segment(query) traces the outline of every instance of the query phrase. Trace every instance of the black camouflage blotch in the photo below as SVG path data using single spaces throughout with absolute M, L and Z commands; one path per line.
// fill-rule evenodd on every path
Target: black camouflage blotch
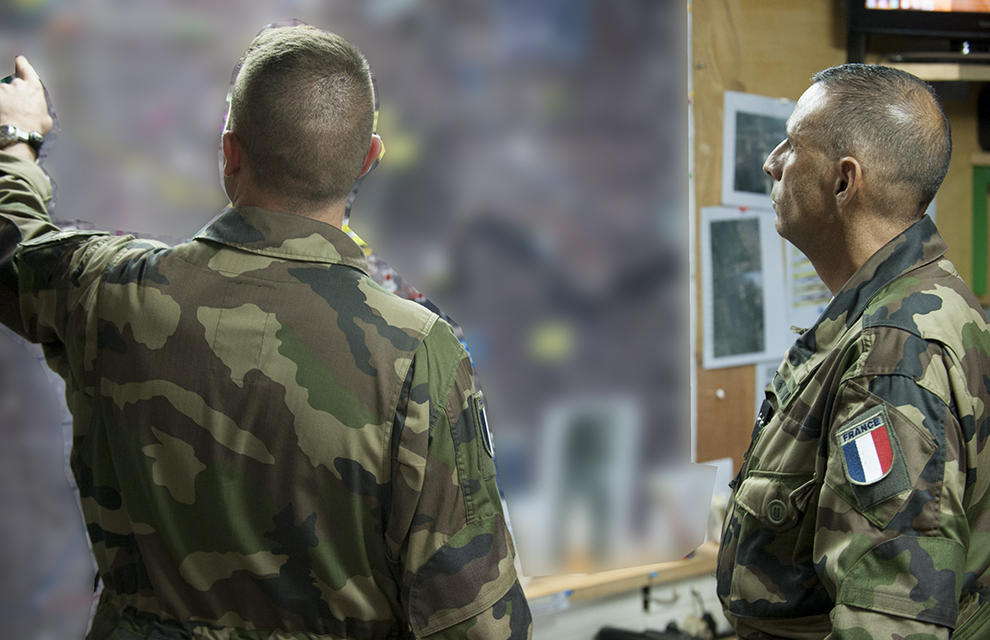
M 413 516 L 412 523 L 413 527 L 425 526 L 429 524 L 434 521 L 434 518 L 426 514 L 422 513 L 418 513 Z
M 334 459 L 334 467 L 340 473 L 342 481 L 349 491 L 365 497 L 379 497 L 381 488 L 377 482 L 374 475 L 362 467 L 357 460 L 339 457 Z
M 139 580 L 138 574 L 139 568 L 134 562 L 128 564 L 114 567 L 109 574 L 102 576 L 104 582 L 107 588 L 115 592 L 122 594 L 133 594 L 138 592 Z
M 396 327 L 387 324 L 385 320 L 367 304 L 367 297 L 358 287 L 362 280 L 372 281 L 354 267 L 336 264 L 329 267 L 288 269 L 291 275 L 312 288 L 314 292 L 336 309 L 338 316 L 338 327 L 344 332 L 358 368 L 367 375 L 376 376 L 378 372 L 371 363 L 371 353 L 366 343 L 365 329 L 358 325 L 357 320 L 376 329 L 378 334 L 400 350 L 413 351 L 418 344 L 418 340 Z
M 965 572 L 961 590 L 960 602 L 964 600 L 970 593 L 975 593 L 980 604 L 990 603 L 990 587 L 982 587 L 977 584 L 982 576 L 980 573 L 970 571 Z
M 409 400 L 411 393 L 410 389 L 415 367 L 411 365 L 408 369 L 396 405 L 389 445 L 390 451 L 390 460 L 397 460 L 404 429 Z M 388 511 L 387 505 L 392 505 L 393 495 L 392 479 L 388 478 L 381 487 L 381 508 L 377 509 L 375 516 L 381 524 L 381 531 L 389 531 L 389 525 L 387 516 Z M 393 469 L 393 477 L 398 469 Z
M 430 389 L 429 384 L 424 383 L 417 386 L 410 391 L 409 396 L 409 401 L 419 404 L 424 404 L 428 402 L 430 398 L 429 393 Z
M 127 345 L 116 325 L 110 322 L 104 322 L 100 321 L 99 326 L 97 340 L 100 348 L 108 350 L 115 353 L 122 354 L 127 352 Z
M 903 329 L 917 335 L 918 329 L 914 319 L 915 314 L 927 314 L 942 308 L 942 300 L 938 295 L 920 292 L 916 292 L 902 299 L 900 308 L 891 314 L 887 306 L 879 308 L 875 313 L 863 316 L 863 327 L 889 326 Z
M 490 562 L 482 562 L 472 567 L 473 571 L 465 569 L 476 560 L 483 559 L 494 553 L 500 558 L 507 550 L 507 541 L 503 532 L 497 536 L 491 533 L 477 533 L 462 547 L 456 548 L 448 544 L 437 550 L 413 576 L 408 605 L 411 620 L 414 628 L 424 627 L 432 613 L 445 609 L 456 609 L 471 603 L 477 596 L 482 583 L 479 578 L 494 579 L 498 573 L 496 565 Z
M 500 621 L 508 612 L 510 616 L 509 625 L 511 639 L 526 637 L 532 618 L 525 595 L 521 586 L 517 580 L 492 608 L 493 618 Z
M 30 289 L 52 288 L 55 273 L 65 273 L 68 259 L 71 255 L 71 251 L 64 251 L 62 246 L 59 246 L 57 251 L 53 246 L 41 246 L 22 251 L 15 262 L 19 262 L 30 271 L 34 279 L 29 285 Z M 71 274 L 69 279 L 75 284 L 79 284 Z
M 105 530 L 98 523 L 88 523 L 86 527 L 88 536 L 93 544 L 99 543 L 103 543 L 105 547 L 109 548 L 126 550 L 132 553 L 139 553 L 135 535 L 133 534 L 120 534 Z
M 397 458 L 400 445 L 405 426 L 409 402 L 415 391 L 410 389 L 414 372 L 414 366 L 410 366 L 408 370 L 400 392 L 396 407 L 391 436 L 390 449 L 392 459 Z
M 99 575 L 106 587 L 119 593 L 125 594 L 152 589 L 151 582 L 141 559 L 141 554 L 134 535 L 130 534 L 124 535 L 107 531 L 95 523 L 89 523 L 86 530 L 93 545 L 101 542 L 109 549 L 117 549 L 114 565 L 109 572 Z
M 142 561 L 137 561 L 130 565 L 126 565 L 114 570 L 113 589 L 119 593 L 129 593 L 122 586 L 134 589 L 130 593 L 137 593 L 143 591 L 148 591 L 154 588 L 147 573 L 147 571 Z
M 430 443 L 432 443 L 434 435 L 434 431 L 440 416 L 440 412 L 444 410 L 432 403 L 429 406 L 430 411 L 429 430 L 428 429 Z
M 462 411 L 458 417 L 457 421 L 451 425 L 451 432 L 455 448 L 459 448 L 463 445 L 474 441 L 477 435 L 477 429 L 473 419 L 468 418 L 474 413 L 470 411 Z
M 278 577 L 266 577 L 252 576 L 253 580 L 271 599 L 275 605 L 300 617 L 306 629 L 314 633 L 344 635 L 346 627 L 344 622 L 334 617 L 315 582 L 311 572 L 310 549 L 317 546 L 318 540 L 315 534 L 316 513 L 312 514 L 297 526 L 295 522 L 294 506 L 290 503 L 273 518 L 274 528 L 263 535 L 275 543 L 271 553 L 288 556 L 287 561 L 281 566 Z
M 81 497 L 92 497 L 100 506 L 109 510 L 117 510 L 121 508 L 122 504 L 122 500 L 120 495 L 117 491 L 110 487 L 102 486 L 96 486 L 92 471 L 89 467 L 80 465 L 75 468 L 76 473 L 77 485 Z
M 914 379 L 900 375 L 884 375 L 875 377 L 870 383 L 869 391 L 880 398 L 884 398 L 889 405 L 900 406 L 909 405 L 919 410 L 923 416 L 922 424 L 932 436 L 936 443 L 936 456 L 940 453 L 944 458 L 945 434 L 945 426 L 944 422 L 948 409 L 947 405 L 937 396 L 931 392 L 919 386 Z
M 100 526 L 95 523 L 88 523 L 86 527 L 88 536 L 93 544 L 95 544 L 103 541 L 104 537 L 104 530 Z
M 792 366 L 796 367 L 809 359 L 816 349 L 816 340 L 814 336 L 814 331 L 809 330 L 803 334 L 787 352 L 787 360 Z
M 238 211 L 229 209 L 217 217 L 206 229 L 202 236 L 208 239 L 243 244 L 259 243 L 265 241 L 265 236 L 257 229 L 248 223 Z
M 902 536 L 878 545 L 875 552 L 879 558 L 890 561 L 907 550 L 910 558 L 910 575 L 917 579 L 917 583 L 910 593 L 911 600 L 920 603 L 935 601 L 935 605 L 918 613 L 916 619 L 953 627 L 957 616 L 958 604 L 955 599 L 955 572 L 949 569 L 935 570 L 933 560 L 927 551 L 922 548 L 916 536 Z M 949 600 L 940 600 L 939 595 L 952 595 Z
M 417 581 L 427 581 L 437 577 L 456 574 L 473 560 L 480 558 L 491 552 L 495 536 L 489 533 L 474 536 L 468 544 L 460 548 L 445 546 L 435 553 L 423 566 L 417 574 Z
M 934 498 L 928 490 L 920 491 L 915 490 L 911 494 L 907 501 L 898 513 L 891 519 L 886 528 L 888 531 L 894 531 L 909 535 L 916 535 L 920 533 L 916 527 L 916 523 L 918 519 L 922 514 L 926 505 L 930 503 Z
M 522 587 L 517 580 L 512 587 L 508 595 L 511 599 L 510 628 L 510 639 L 522 639 L 527 637 L 529 628 L 532 623 L 532 615 Z
M 160 272 L 159 267 L 162 260 L 170 253 L 172 249 L 156 247 L 143 243 L 131 243 L 128 248 L 135 248 L 143 244 L 151 250 L 145 252 L 134 258 L 122 261 L 106 269 L 102 276 L 104 282 L 112 284 L 121 284 L 140 283 L 148 281 L 163 285 L 170 284 L 169 280 Z
M 979 441 L 984 442 L 990 435 L 990 413 L 988 413 L 986 418 L 980 423 L 978 437 Z
M 936 450 L 920 474 L 920 478 L 931 485 L 938 485 L 944 476 L 945 458 L 944 450 L 940 451 Z
M 799 531 L 793 530 L 782 533 L 762 527 L 741 538 L 737 548 L 735 563 L 743 566 L 758 567 L 772 579 L 775 586 L 780 592 L 794 595 L 788 602 L 778 603 L 764 599 L 748 602 L 739 599 L 731 600 L 730 610 L 738 615 L 758 617 L 800 617 L 827 614 L 834 604 L 827 591 L 818 579 L 818 574 L 810 557 L 795 558 L 793 563 L 784 565 L 776 552 L 776 545 L 780 545 L 782 536 L 798 535 Z M 747 514 L 742 518 L 753 518 Z
M 0 225 L 0 286 L 15 292 L 19 288 L 17 272 L 13 265 L 13 258 L 18 247 L 18 243 L 22 237 L 18 226 L 6 222 Z
M 723 600 L 729 597 L 731 589 L 731 580 L 735 567 L 735 558 L 727 553 L 728 549 L 732 548 L 734 540 L 738 537 L 740 526 L 738 517 L 729 514 L 729 521 L 723 529 L 722 539 L 719 548 L 716 569 L 716 594 Z
M 912 332 L 905 340 L 903 347 L 903 353 L 901 361 L 897 365 L 898 372 L 911 377 L 917 380 L 923 376 L 925 368 L 925 364 L 922 356 L 927 353 L 931 345 L 929 342 L 919 337 Z
M 137 552 L 138 548 L 134 534 L 119 534 L 109 531 L 103 530 L 103 536 L 102 540 L 107 548 L 118 548 L 125 549 Z
M 468 497 L 482 490 L 482 485 L 480 481 L 475 479 L 467 479 L 461 481 L 461 488 L 464 496 Z

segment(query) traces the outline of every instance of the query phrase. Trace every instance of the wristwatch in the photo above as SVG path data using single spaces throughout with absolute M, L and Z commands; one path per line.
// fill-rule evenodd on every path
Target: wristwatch
M 6 147 L 19 142 L 25 142 L 32 146 L 36 152 L 40 149 L 43 141 L 43 135 L 36 131 L 26 131 L 21 129 L 14 125 L 8 124 L 0 125 L 0 148 L 6 148 Z

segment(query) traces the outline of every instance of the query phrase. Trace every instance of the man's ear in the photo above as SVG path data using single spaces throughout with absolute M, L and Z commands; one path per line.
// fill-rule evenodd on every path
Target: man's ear
M 857 159 L 850 156 L 842 157 L 838 162 L 833 191 L 838 206 L 848 206 L 862 191 L 864 187 L 864 181 L 862 167 Z
M 234 132 L 228 130 L 223 133 L 222 138 L 222 150 L 224 159 L 223 172 L 224 176 L 231 176 L 240 170 L 244 159 L 244 154 L 242 145 Z
M 372 134 L 370 146 L 362 167 L 359 177 L 366 175 L 373 167 L 375 162 L 379 160 L 382 156 L 384 151 L 384 145 L 381 137 L 377 134 Z

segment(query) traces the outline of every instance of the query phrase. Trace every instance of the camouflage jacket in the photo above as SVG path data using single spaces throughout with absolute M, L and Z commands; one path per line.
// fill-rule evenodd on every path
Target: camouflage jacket
M 868 260 L 842 288 L 814 326 L 795 341 L 768 388 L 725 520 L 717 574 L 719 598 L 741 638 L 944 638 L 990 596 L 990 448 L 985 447 L 990 424 L 990 334 L 980 305 L 944 256 L 946 246 L 927 216 L 894 239 Z
M 88 637 L 253 639 L 456 637 L 526 638 L 531 616 L 513 567 L 514 551 L 497 490 L 490 438 L 467 354 L 447 325 L 422 306 L 387 293 L 366 276 L 364 256 L 340 229 L 295 215 L 247 208 L 225 210 L 189 242 L 173 247 L 90 231 L 59 231 L 46 216 L 51 183 L 37 165 L 0 153 L 0 320 L 44 348 L 49 364 L 66 379 L 74 432 L 71 463 L 104 590 Z

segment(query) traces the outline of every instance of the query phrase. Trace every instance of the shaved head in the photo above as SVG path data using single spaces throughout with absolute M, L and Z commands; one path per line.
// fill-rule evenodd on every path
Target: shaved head
M 257 36 L 242 57 L 232 89 L 228 128 L 235 133 L 243 146 L 257 183 L 267 191 L 289 199 L 302 207 L 315 207 L 345 199 L 359 176 L 371 141 L 374 116 L 374 96 L 369 66 L 361 53 L 351 44 L 339 36 L 308 25 L 268 29 Z

